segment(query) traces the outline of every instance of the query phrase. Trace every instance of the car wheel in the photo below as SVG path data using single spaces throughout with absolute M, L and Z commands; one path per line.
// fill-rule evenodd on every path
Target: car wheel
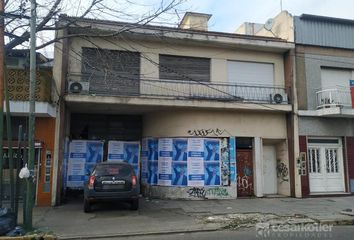
M 88 200 L 84 200 L 84 212 L 87 213 L 91 212 L 91 205 L 89 201 Z
M 133 199 L 131 202 L 131 208 L 129 209 L 134 210 L 138 210 L 139 206 L 139 199 Z

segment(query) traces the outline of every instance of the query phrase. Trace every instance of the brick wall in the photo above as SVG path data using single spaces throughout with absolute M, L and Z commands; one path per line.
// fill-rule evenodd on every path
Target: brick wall
M 304 197 L 308 196 L 310 191 L 309 186 L 309 181 L 308 172 L 308 168 L 305 176 L 301 176 L 301 184 L 302 196 Z M 306 166 L 308 166 L 307 161 L 307 137 L 305 136 L 299 136 L 299 144 L 300 152 L 304 152 L 306 155 Z
M 352 179 L 354 180 L 354 137 L 346 137 L 346 143 L 347 143 L 346 147 L 346 151 L 347 157 L 346 155 L 348 169 L 349 181 Z M 349 186 L 352 188 L 354 187 L 354 186 Z M 350 189 L 349 190 L 350 192 Z

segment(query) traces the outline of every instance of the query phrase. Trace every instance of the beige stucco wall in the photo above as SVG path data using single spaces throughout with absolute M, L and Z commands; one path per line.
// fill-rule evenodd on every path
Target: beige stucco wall
M 188 133 L 189 130 L 212 129 L 216 129 L 225 130 L 221 136 L 226 137 L 232 136 L 245 137 L 260 136 L 258 137 L 273 139 L 286 139 L 286 122 L 285 115 L 280 113 L 267 113 L 263 112 L 259 113 L 249 112 L 240 112 L 242 111 L 233 112 L 205 110 L 201 111 L 195 110 L 177 110 L 173 111 L 169 111 L 149 113 L 143 116 L 143 137 L 181 137 L 190 136 Z
M 283 170 L 286 171 L 286 168 L 288 172 L 287 176 L 283 176 L 283 177 L 278 176 L 277 181 L 278 179 L 278 194 L 284 195 L 286 196 L 290 196 L 290 178 L 289 173 L 290 175 L 289 169 L 289 165 L 288 146 L 287 148 L 288 142 L 286 141 L 281 141 L 280 143 L 276 144 L 276 149 L 277 167 L 279 167 L 279 163 L 283 163 L 285 167 Z
M 119 50 L 128 50 L 141 52 L 141 78 L 158 78 L 159 74 L 158 63 L 159 53 L 175 55 L 201 57 L 211 58 L 211 82 L 227 82 L 227 60 L 233 60 L 270 63 L 274 64 L 274 84 L 280 86 L 284 86 L 284 74 L 283 53 L 278 53 L 268 52 L 231 48 L 213 47 L 201 44 L 197 45 L 186 41 L 186 45 L 166 40 L 162 42 L 158 42 L 135 40 L 128 43 L 122 40 L 109 39 L 108 41 L 101 39 L 92 39 L 89 41 L 94 41 L 96 46 L 92 45 L 92 43 L 83 39 L 74 38 L 70 41 L 69 68 L 69 72 L 74 73 L 81 73 L 81 59 L 80 59 L 82 47 L 98 47 L 106 49 Z M 262 84 L 261 79 L 259 84 Z
M 267 30 L 264 28 L 255 34 L 258 36 L 277 37 L 285 40 L 290 42 L 294 42 L 294 28 L 293 17 L 290 13 L 286 11 L 281 11 L 277 16 L 273 18 L 273 25 L 271 31 Z
M 195 15 L 191 16 L 187 16 L 184 20 L 185 21 L 181 23 L 180 28 L 185 29 L 192 29 L 205 31 L 208 30 L 208 17 L 204 16 Z
M 59 41 L 55 43 L 54 51 L 53 70 L 53 79 L 55 83 L 56 84 L 52 84 L 52 97 L 54 102 L 58 100 L 58 98 L 59 98 L 57 93 L 61 91 L 60 86 L 61 86 L 62 70 L 62 59 L 63 49 L 63 45 L 62 41 Z M 63 35 L 63 31 L 57 31 L 56 34 L 58 38 L 62 37 Z

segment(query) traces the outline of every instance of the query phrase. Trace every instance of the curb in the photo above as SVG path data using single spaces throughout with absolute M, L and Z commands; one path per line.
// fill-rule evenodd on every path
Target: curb
M 82 235 L 76 236 L 57 236 L 57 239 L 62 240 L 67 240 L 90 239 L 98 239 L 119 238 L 130 237 L 139 236 L 160 235 L 177 234 L 186 233 L 207 232 L 211 232 L 223 230 L 223 225 L 219 227 L 210 228 L 202 229 L 178 230 L 167 231 L 145 232 L 122 233 L 112 234 L 94 235 L 86 236 Z M 330 219 L 326 220 L 314 219 L 317 223 L 332 225 L 336 226 L 343 225 L 354 225 L 354 219 L 344 219 L 346 220 L 340 219 Z
M 101 235 L 81 236 L 66 236 L 68 237 L 62 236 L 58 236 L 56 237 L 60 240 L 67 240 L 88 239 L 102 239 L 116 237 L 114 238 L 132 237 L 137 236 L 158 235 L 178 234 L 182 233 L 186 233 L 207 232 L 211 232 L 215 231 L 222 230 L 219 226 L 214 228 L 201 229 L 183 230 L 153 232 L 147 232 L 127 233 L 119 234 L 121 233 L 113 234 Z
M 46 235 L 34 234 L 32 235 L 18 236 L 14 237 L 0 236 L 0 240 L 31 240 L 35 239 L 52 240 L 57 240 L 58 238 L 56 236 L 52 235 Z
M 344 219 L 346 220 L 340 219 L 330 219 L 326 220 L 318 220 L 319 223 L 324 224 L 332 225 L 336 226 L 343 225 L 354 225 L 354 219 Z

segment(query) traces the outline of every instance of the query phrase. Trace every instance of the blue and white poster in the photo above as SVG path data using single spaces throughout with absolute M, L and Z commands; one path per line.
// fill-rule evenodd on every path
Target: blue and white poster
M 185 138 L 174 138 L 173 141 L 173 153 L 172 160 L 175 161 L 183 161 L 187 162 L 187 158 L 188 154 L 187 149 L 188 140 Z
M 145 139 L 142 139 L 142 145 L 141 150 L 142 148 L 141 155 L 141 175 L 142 183 L 147 183 L 148 181 L 148 142 L 147 138 L 143 138 Z
M 172 185 L 177 186 L 187 186 L 188 182 L 187 171 L 187 162 L 185 162 L 173 161 L 172 166 L 173 171 L 172 178 Z
M 73 140 L 69 145 L 69 155 L 67 173 L 67 187 L 72 188 L 80 188 L 84 186 L 84 181 L 87 181 L 87 174 L 91 173 L 92 170 L 96 163 L 101 162 L 103 157 L 103 142 L 99 141 L 74 140 Z
M 230 137 L 229 147 L 230 155 L 229 153 L 230 159 L 230 181 L 232 182 L 236 182 L 237 173 L 236 164 L 236 138 L 234 137 Z
M 123 161 L 124 159 L 124 153 L 123 142 L 119 141 L 109 141 L 108 144 L 108 154 L 107 161 Z
M 220 158 L 221 154 L 220 141 L 219 139 L 204 139 L 204 174 L 205 172 L 204 179 L 204 185 L 207 186 L 217 186 L 221 185 L 221 173 Z
M 189 138 L 188 141 L 188 161 L 187 159 L 188 165 L 187 171 L 188 173 L 188 186 L 204 186 L 204 139 L 202 138 Z
M 107 161 L 123 161 L 128 163 L 133 166 L 136 175 L 139 176 L 140 171 L 139 170 L 140 143 L 138 142 L 115 141 L 109 141 L 108 144 L 108 156 Z
M 220 161 L 220 140 L 218 139 L 205 139 L 204 142 L 204 153 L 205 151 L 204 160 L 207 161 Z
M 154 138 L 148 138 L 146 139 L 147 149 L 147 156 L 148 180 L 148 184 L 153 185 L 157 185 L 158 181 L 158 139 Z
M 165 185 L 169 186 L 172 185 L 172 164 L 173 146 L 173 142 L 172 138 L 160 138 L 158 141 L 158 147 L 159 151 L 158 160 L 158 185 Z
M 219 162 L 211 161 L 206 161 L 204 162 L 205 172 L 205 186 L 219 186 L 220 184 L 220 164 Z
M 148 161 L 157 161 L 158 159 L 158 139 L 153 138 L 149 138 L 147 139 L 148 151 Z
M 157 185 L 158 181 L 158 161 L 148 161 L 148 183 L 151 185 Z

